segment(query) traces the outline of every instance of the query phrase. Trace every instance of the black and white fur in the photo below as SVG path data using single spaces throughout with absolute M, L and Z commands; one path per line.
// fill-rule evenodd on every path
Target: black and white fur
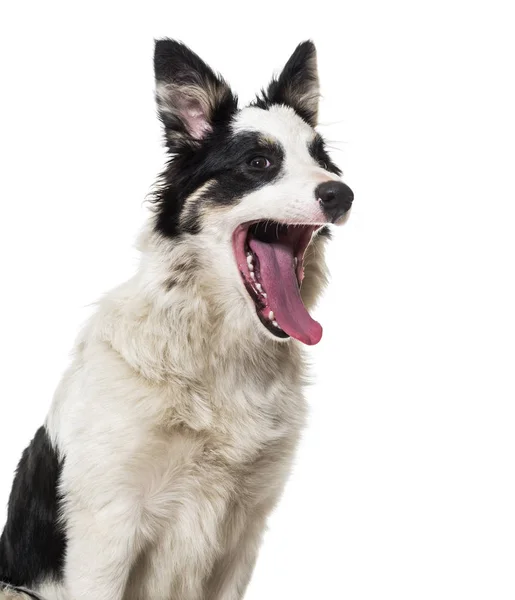
M 73 360 L 57 389 L 48 417 L 21 458 L 10 497 L 7 522 L 0 541 L 0 580 L 7 584 L 0 598 L 29 597 L 9 586 L 24 587 L 49 600 L 241 600 L 253 570 L 268 515 L 281 495 L 305 418 L 303 350 L 297 341 L 279 337 L 261 323 L 237 267 L 231 241 L 234 230 L 243 223 L 260 220 L 317 226 L 306 252 L 302 296 L 307 308 L 314 304 L 325 282 L 323 248 L 328 238 L 327 222 L 338 220 L 317 201 L 315 190 L 321 183 L 339 181 L 340 172 L 327 155 L 322 137 L 316 131 L 319 92 L 315 49 L 311 41 L 299 45 L 278 78 L 250 105 L 240 110 L 229 86 L 186 46 L 171 40 L 160 40 L 155 49 L 156 98 L 170 159 L 154 190 L 152 214 L 138 241 L 142 261 L 134 277 L 107 294 L 77 339 Z M 268 158 L 269 168 L 256 167 L 255 156 Z

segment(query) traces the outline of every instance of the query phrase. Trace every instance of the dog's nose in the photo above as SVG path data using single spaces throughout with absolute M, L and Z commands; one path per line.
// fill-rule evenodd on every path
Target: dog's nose
M 318 185 L 315 191 L 316 198 L 320 203 L 322 210 L 330 221 L 334 223 L 350 209 L 354 198 L 352 190 L 345 183 L 338 181 L 328 181 Z

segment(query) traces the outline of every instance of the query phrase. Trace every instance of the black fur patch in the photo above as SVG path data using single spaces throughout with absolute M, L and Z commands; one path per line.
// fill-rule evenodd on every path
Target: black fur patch
M 155 42 L 154 65 L 156 84 L 170 84 L 179 88 L 183 87 L 192 89 L 197 88 L 209 102 L 209 124 L 214 129 L 226 124 L 237 110 L 238 100 L 222 77 L 218 76 L 199 56 L 182 43 L 168 39 L 162 39 Z M 159 116 L 164 126 L 166 143 L 168 148 L 172 153 L 179 152 L 185 147 L 198 144 L 198 140 L 193 140 L 184 123 L 181 119 L 178 103 L 181 99 L 179 93 L 178 97 L 171 97 L 167 99 L 157 97 Z
M 59 512 L 60 498 L 58 488 L 62 470 L 62 463 L 51 443 L 45 428 L 41 427 L 28 447 L 23 454 L 17 469 L 9 501 L 7 522 L 0 540 L 0 581 L 16 586 L 33 586 L 47 579 L 58 580 L 62 577 L 66 539 L 64 529 L 59 520 Z
M 183 233 L 195 234 L 200 230 L 199 215 L 201 206 L 208 203 L 228 205 L 236 202 L 247 194 L 281 177 L 284 151 L 280 145 L 266 140 L 256 132 L 245 132 L 234 134 L 229 127 L 220 127 L 207 137 L 198 148 L 184 149 L 172 158 L 161 177 L 161 181 L 153 199 L 157 213 L 156 229 L 168 238 Z M 188 215 L 181 225 L 181 215 L 186 199 L 208 181 L 212 182 L 208 190 L 197 200 L 197 206 L 188 207 Z M 264 156 L 272 163 L 267 169 L 259 170 L 251 167 L 248 161 L 257 156 Z
M 308 151 L 315 161 L 323 168 L 330 172 L 341 175 L 342 171 L 334 164 L 326 150 L 324 141 L 321 135 L 318 133 L 308 147 Z
M 319 229 L 318 234 L 319 236 L 324 237 L 328 239 L 331 239 L 332 237 L 332 233 L 329 227 L 330 226 L 324 226 Z
M 288 61 L 277 79 L 273 79 L 266 90 L 262 90 L 261 95 L 255 100 L 254 105 L 262 109 L 266 109 L 275 104 L 290 106 L 304 120 L 313 127 L 317 124 L 318 96 L 318 77 L 316 67 L 316 50 L 312 41 L 305 41 L 298 46 Z

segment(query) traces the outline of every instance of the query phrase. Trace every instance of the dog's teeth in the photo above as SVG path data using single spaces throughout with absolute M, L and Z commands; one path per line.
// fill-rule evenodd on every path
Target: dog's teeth
M 253 280 L 255 280 L 255 275 L 252 269 L 250 271 L 250 275 Z
M 277 321 L 273 320 L 272 322 L 273 326 L 276 326 L 274 327 L 279 328 Z
M 267 295 L 264 291 L 262 294 L 265 299 L 267 298 Z
M 269 320 L 273 321 L 274 319 L 274 315 L 273 311 L 270 311 L 268 315 Z
M 263 291 L 262 287 L 260 283 L 256 283 L 256 287 L 258 291 L 262 293 Z
M 297 267 L 298 263 L 298 259 L 299 258 L 295 257 L 294 262 L 295 267 Z
M 249 270 L 252 271 L 254 270 L 253 259 L 251 254 L 247 254 L 247 262 Z

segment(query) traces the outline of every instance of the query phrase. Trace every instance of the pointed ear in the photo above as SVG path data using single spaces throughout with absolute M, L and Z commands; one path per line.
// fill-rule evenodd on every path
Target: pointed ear
M 169 39 L 157 40 L 155 44 L 154 64 L 156 84 L 156 99 L 160 118 L 164 126 L 168 149 L 174 152 L 185 146 L 195 146 L 212 131 L 217 124 L 225 120 L 229 120 L 237 109 L 237 100 L 224 80 L 213 72 L 211 68 L 184 44 Z
M 316 49 L 313 41 L 306 41 L 299 44 L 278 77 L 273 79 L 268 88 L 263 94 L 263 98 L 258 100 L 258 104 L 284 104 L 291 107 L 307 122 L 313 127 L 317 124 L 319 97 L 319 83 L 317 65 Z

